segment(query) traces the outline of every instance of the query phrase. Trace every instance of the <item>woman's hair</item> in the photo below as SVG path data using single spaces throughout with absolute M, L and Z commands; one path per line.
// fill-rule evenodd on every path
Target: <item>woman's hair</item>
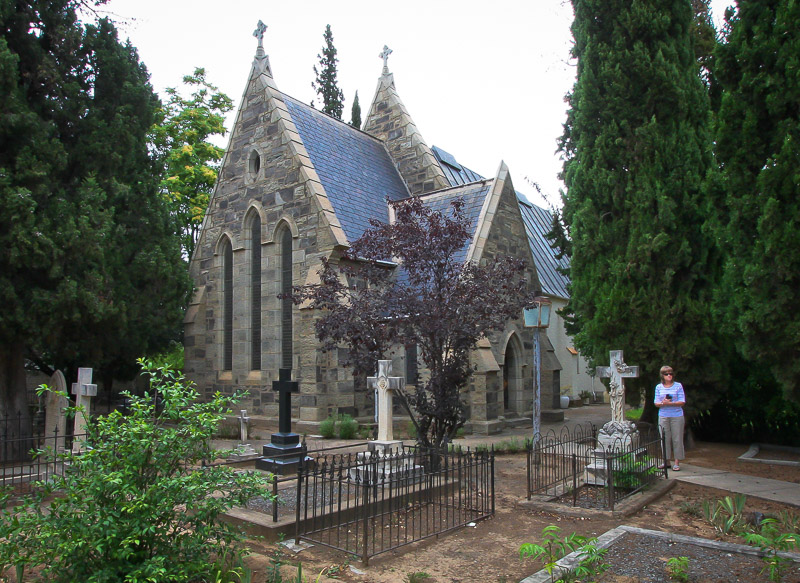
M 671 366 L 667 365 L 665 365 L 661 367 L 660 372 L 661 377 L 662 375 L 663 377 L 665 373 L 672 373 L 674 372 Z

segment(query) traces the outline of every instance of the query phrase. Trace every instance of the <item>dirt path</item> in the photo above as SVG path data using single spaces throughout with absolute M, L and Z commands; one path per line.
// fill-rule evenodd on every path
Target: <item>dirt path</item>
M 304 572 L 312 582 L 322 570 L 328 569 L 341 581 L 365 583 L 402 582 L 413 572 L 425 572 L 432 577 L 424 583 L 516 582 L 538 570 L 537 564 L 519 559 L 518 550 L 522 543 L 539 541 L 542 529 L 551 524 L 559 526 L 565 535 L 573 532 L 588 536 L 597 536 L 621 524 L 706 538 L 718 538 L 713 529 L 701 516 L 702 500 L 722 498 L 727 492 L 680 483 L 662 498 L 634 515 L 625 519 L 587 517 L 576 518 L 522 509 L 517 504 L 525 495 L 525 454 L 497 457 L 496 468 L 496 516 L 467 528 L 374 557 L 367 567 L 342 553 L 319 547 L 308 549 L 295 556 L 287 552 L 284 558 L 294 563 L 302 560 Z M 736 460 L 748 446 L 708 443 L 697 443 L 689 453 L 687 463 L 756 476 L 795 482 L 800 482 L 800 468 L 782 465 L 748 463 Z M 255 553 L 248 561 L 254 572 L 254 581 L 263 581 L 265 571 L 269 564 L 268 556 L 276 547 L 254 544 Z M 796 508 L 750 498 L 747 504 L 747 512 L 776 513 L 784 509 L 800 514 Z M 729 536 L 728 542 L 743 542 L 738 538 Z M 350 570 L 351 562 L 363 575 Z M 332 580 L 323 576 L 320 581 Z

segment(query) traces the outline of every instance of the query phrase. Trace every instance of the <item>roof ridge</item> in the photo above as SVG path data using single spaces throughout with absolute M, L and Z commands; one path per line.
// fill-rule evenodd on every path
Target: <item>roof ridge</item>
M 286 98 L 290 99 L 300 105 L 305 107 L 314 112 L 349 128 L 352 130 L 364 135 L 379 143 L 384 143 L 383 141 L 371 134 L 359 128 L 357 128 L 342 120 L 334 117 L 307 104 L 291 95 L 280 90 L 276 91 Z

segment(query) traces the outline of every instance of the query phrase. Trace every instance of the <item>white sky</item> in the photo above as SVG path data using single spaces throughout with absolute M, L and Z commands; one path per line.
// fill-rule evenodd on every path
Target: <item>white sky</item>
M 311 87 L 326 24 L 330 24 L 338 54 L 338 84 L 345 94 L 344 120 L 348 122 L 354 93 L 358 89 L 363 121 L 370 106 L 383 63 L 378 56 L 385 43 L 394 51 L 388 61 L 399 94 L 427 143 L 448 150 L 459 162 L 485 176 L 493 177 L 502 159 L 509 166 L 514 187 L 540 206 L 560 205 L 559 197 L 561 161 L 555 151 L 566 115 L 564 97 L 574 84 L 575 66 L 570 60 L 572 8 L 568 0 L 495 0 L 487 3 L 473 0 L 408 0 L 387 4 L 379 1 L 321 0 L 269 1 L 245 0 L 110 0 L 104 9 L 116 17 L 122 38 L 129 37 L 149 71 L 154 89 L 162 95 L 166 87 L 180 87 L 182 78 L 196 67 L 205 67 L 208 80 L 232 98 L 238 108 L 257 45 L 253 32 L 259 19 L 269 26 L 263 39 L 278 89 L 307 103 L 316 97 Z M 537 182 L 548 199 L 541 198 L 527 180 Z M 713 0 L 720 18 L 727 0 Z M 230 131 L 236 110 L 229 115 L 227 126 Z

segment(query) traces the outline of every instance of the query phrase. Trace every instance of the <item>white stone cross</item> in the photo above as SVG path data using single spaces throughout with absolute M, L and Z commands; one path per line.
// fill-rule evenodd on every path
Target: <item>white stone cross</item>
M 93 370 L 90 368 L 78 368 L 78 383 L 72 383 L 72 394 L 76 396 L 76 407 L 78 411 L 75 417 L 73 435 L 83 437 L 80 439 L 74 437 L 73 446 L 73 452 L 77 453 L 81 451 L 83 442 L 85 441 L 86 426 L 91 412 L 91 397 L 97 396 L 97 385 L 91 383 Z
M 247 409 L 243 410 L 240 410 L 239 422 L 240 428 L 240 440 L 243 445 L 248 441 L 248 423 L 250 419 L 247 415 Z
M 393 52 L 387 45 L 384 45 L 382 52 L 378 56 L 383 59 L 384 64 L 383 65 L 384 70 L 388 71 L 388 59 L 389 55 Z
M 393 377 L 389 376 L 392 371 L 392 360 L 379 360 L 377 376 L 367 378 L 369 387 L 378 391 L 378 441 L 393 441 L 393 424 L 392 419 L 393 397 L 393 392 L 402 388 L 403 377 Z
M 624 363 L 622 350 L 610 351 L 610 367 L 597 367 L 598 375 L 602 378 L 610 378 L 610 393 L 612 413 L 612 422 L 617 422 L 622 423 L 625 421 L 624 412 L 625 392 L 624 383 L 624 378 L 635 378 L 639 376 L 639 366 L 629 366 Z

